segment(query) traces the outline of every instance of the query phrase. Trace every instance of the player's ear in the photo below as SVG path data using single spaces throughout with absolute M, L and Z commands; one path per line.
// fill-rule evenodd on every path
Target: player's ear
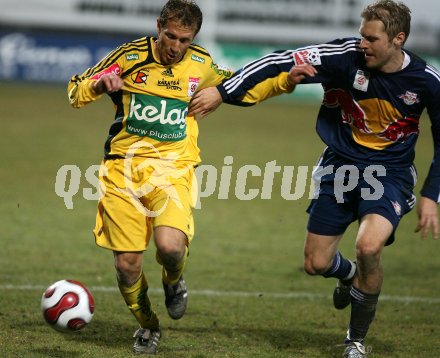
M 159 36 L 161 30 L 161 26 L 159 18 L 157 18 L 157 32 Z
M 394 37 L 393 42 L 393 44 L 396 46 L 402 47 L 405 42 L 406 36 L 404 32 L 400 32 Z

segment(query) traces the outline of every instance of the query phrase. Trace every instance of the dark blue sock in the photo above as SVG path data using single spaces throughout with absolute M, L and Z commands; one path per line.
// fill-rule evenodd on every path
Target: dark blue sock
M 332 277 L 337 278 L 343 280 L 351 280 L 355 273 L 354 263 L 349 260 L 344 258 L 338 250 L 335 256 L 332 263 L 331 267 L 325 272 L 321 275 L 327 278 Z
M 376 306 L 378 301 L 379 294 L 367 294 L 360 291 L 353 286 L 350 292 L 351 298 L 351 316 L 348 335 L 346 342 L 355 340 L 358 341 L 363 341 L 374 318 L 376 310 Z

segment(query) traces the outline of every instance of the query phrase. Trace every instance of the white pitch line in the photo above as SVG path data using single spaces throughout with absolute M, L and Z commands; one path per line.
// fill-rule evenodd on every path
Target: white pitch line
M 210 297 L 214 296 L 219 297 L 231 297 L 254 298 L 264 297 L 276 299 L 302 299 L 315 300 L 330 299 L 329 295 L 301 291 L 284 293 L 270 292 L 229 291 L 206 290 L 196 290 L 190 289 L 190 295 Z M 436 304 L 440 303 L 440 298 L 431 297 L 409 296 L 401 296 L 381 295 L 379 300 L 400 303 L 419 303 Z M 0 290 L 10 290 L 39 291 L 43 292 L 47 287 L 40 285 L 15 285 L 7 284 L 5 285 L 0 285 Z M 117 287 L 105 286 L 89 286 L 91 292 L 117 292 L 119 291 Z M 162 293 L 163 289 L 151 288 L 148 290 L 153 293 Z

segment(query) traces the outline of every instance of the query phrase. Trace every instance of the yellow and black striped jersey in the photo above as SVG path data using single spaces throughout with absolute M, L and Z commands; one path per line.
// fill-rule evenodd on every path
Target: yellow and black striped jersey
M 200 161 L 197 143 L 198 129 L 195 119 L 187 116 L 189 102 L 197 89 L 217 85 L 231 76 L 232 72 L 215 64 L 207 51 L 202 47 L 195 45 L 190 46 L 181 61 L 171 66 L 163 66 L 155 56 L 153 49 L 155 38 L 145 37 L 118 47 L 93 67 L 88 69 L 81 75 L 73 76 L 68 85 L 69 102 L 75 107 L 79 108 L 97 99 L 103 95 L 96 95 L 90 85 L 105 73 L 113 73 L 124 79 L 124 85 L 121 91 L 110 95 L 115 107 L 115 120 L 111 126 L 108 138 L 105 145 L 105 157 L 125 157 L 129 152 L 134 155 L 152 158 L 165 158 L 170 155 L 178 161 L 198 163 Z
M 81 75 L 74 75 L 68 85 L 68 96 L 72 106 L 79 108 L 101 97 L 92 90 L 91 84 L 105 74 L 112 73 L 121 77 L 124 81 L 123 89 L 110 95 L 115 107 L 115 119 L 110 128 L 109 135 L 105 145 L 105 158 L 123 157 L 130 155 L 152 158 L 171 158 L 185 166 L 200 163 L 199 150 L 197 143 L 198 127 L 194 117 L 187 116 L 189 102 L 196 91 L 207 87 L 216 86 L 233 75 L 231 71 L 215 64 L 210 55 L 205 49 L 194 44 L 190 46 L 182 59 L 176 64 L 165 66 L 154 55 L 155 37 L 144 37 L 118 47 L 93 67 L 88 69 Z M 259 84 L 235 104 L 243 105 L 257 103 L 267 98 L 289 91 L 286 81 L 287 74 L 283 77 L 276 77 Z

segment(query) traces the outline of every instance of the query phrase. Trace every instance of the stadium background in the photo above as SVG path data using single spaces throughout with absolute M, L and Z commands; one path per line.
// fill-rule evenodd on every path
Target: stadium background
M 0 79 L 65 83 L 67 78 L 94 64 L 111 49 L 125 41 L 148 34 L 156 34 L 156 19 L 164 0 L 66 0 L 54 2 L 50 0 L 0 0 Z M 200 2 L 204 15 L 203 28 L 197 39 L 200 44 L 209 48 L 217 63 L 236 69 L 252 59 L 275 49 L 296 47 L 301 45 L 324 42 L 337 37 L 357 35 L 360 10 L 369 2 L 364 0 L 294 0 L 205 0 Z M 440 24 L 436 19 L 440 6 L 437 0 L 410 0 L 406 2 L 413 11 L 412 32 L 406 47 L 428 57 L 434 65 L 438 64 Z
M 0 173 L 0 357 L 129 357 L 134 323 L 116 289 L 111 254 L 95 247 L 91 234 L 97 201 L 84 199 L 84 193 L 95 189 L 85 178 L 86 169 L 100 162 L 103 144 L 112 116 L 112 105 L 105 99 L 79 111 L 69 108 L 66 93 L 66 84 L 71 75 L 85 70 L 121 42 L 155 32 L 156 16 L 164 1 L 152 0 L 0 0 L 0 115 L 2 126 Z M 220 174 L 226 155 L 233 158 L 231 186 L 228 199 L 220 198 L 218 187 L 210 198 L 203 198 L 201 210 L 195 210 L 196 232 L 186 273 L 190 292 L 190 304 L 185 319 L 175 322 L 166 316 L 158 270 L 154 263 L 153 250 L 146 253 L 147 270 L 151 271 L 150 290 L 153 302 L 162 319 L 164 334 L 159 357 L 280 357 L 328 358 L 341 356 L 340 342 L 345 332 L 349 311 L 335 312 L 330 301 L 334 281 L 308 277 L 302 270 L 302 254 L 309 186 L 300 200 L 287 200 L 281 196 L 281 174 L 275 173 L 271 200 L 259 197 L 249 201 L 238 200 L 233 192 L 237 169 L 245 165 L 255 165 L 262 169 L 275 160 L 278 166 L 313 166 L 323 146 L 314 130 L 314 121 L 320 100 L 320 86 L 304 87 L 290 95 L 246 109 L 223 106 L 200 124 L 203 164 L 215 166 Z M 205 21 L 198 41 L 211 50 L 218 63 L 235 68 L 271 50 L 318 42 L 357 33 L 360 9 L 368 2 L 352 0 L 247 0 L 202 0 Z M 385 280 L 376 321 L 372 327 L 368 342 L 373 348 L 373 357 L 439 357 L 440 274 L 439 243 L 430 239 L 423 243 L 414 232 L 417 216 L 415 210 L 404 218 L 398 232 L 397 242 L 384 253 Z M 77 335 L 58 335 L 45 325 L 38 306 L 41 294 L 50 283 L 63 278 L 76 279 L 88 285 L 96 298 L 96 313 L 91 325 Z M 439 67 L 438 18 L 439 3 L 435 0 L 411 0 L 406 3 L 413 9 L 413 27 L 408 46 Z M 70 211 L 56 192 L 55 184 L 58 170 L 64 165 L 75 165 L 81 173 L 80 186 Z M 425 115 L 417 150 L 417 165 L 421 179 L 425 177 L 432 155 L 429 122 Z M 349 257 L 353 256 L 354 224 L 340 249 Z M 249 189 L 261 189 L 264 183 L 261 177 L 248 177 Z

